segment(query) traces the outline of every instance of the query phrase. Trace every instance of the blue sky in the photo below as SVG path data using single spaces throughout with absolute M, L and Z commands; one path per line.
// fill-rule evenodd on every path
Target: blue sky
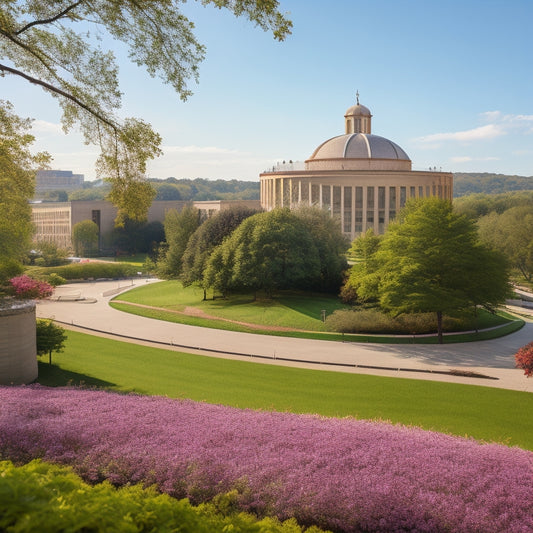
M 305 161 L 319 144 L 331 137 L 344 133 L 344 112 L 355 103 L 355 92 L 373 113 L 372 133 L 392 139 L 408 153 L 416 170 L 435 167 L 454 172 L 491 172 L 533 176 L 533 0 L 280 0 L 281 10 L 288 13 L 294 24 L 293 33 L 281 44 L 242 18 L 189 1 L 183 11 L 195 22 L 197 38 L 207 47 L 206 60 L 201 64 L 199 85 L 191 81 L 192 96 L 183 103 L 171 88 L 127 62 L 119 49 L 121 81 L 124 94 L 123 116 L 143 117 L 163 136 L 164 155 L 149 165 L 149 176 L 158 177 L 258 180 L 259 173 L 279 160 Z M 93 179 L 96 148 L 84 146 L 79 134 L 63 135 L 59 125 L 60 112 L 54 100 L 35 88 L 15 79 L 1 78 L 2 98 L 13 101 L 18 114 L 36 119 L 33 130 L 37 148 L 49 151 L 55 157 L 51 167 L 85 174 L 86 179 Z

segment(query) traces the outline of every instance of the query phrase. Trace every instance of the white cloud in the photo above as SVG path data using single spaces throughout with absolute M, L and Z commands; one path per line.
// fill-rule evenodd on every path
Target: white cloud
M 478 161 L 497 161 L 501 159 L 497 157 L 482 157 L 460 156 L 456 156 L 451 158 L 451 161 L 455 163 L 460 163 Z
M 444 141 L 452 141 L 467 142 L 494 138 L 507 134 L 499 125 L 489 124 L 474 129 L 456 132 L 444 133 L 437 133 L 415 139 L 417 141 L 423 143 L 434 143 Z
M 509 114 L 505 115 L 499 111 L 488 111 L 480 114 L 480 119 L 485 125 L 463 131 L 436 133 L 414 139 L 418 144 L 427 149 L 435 149 L 440 148 L 442 142 L 452 142 L 467 143 L 488 140 L 510 134 L 521 135 L 533 134 L 533 115 L 516 114 L 518 115 Z
M 61 124 L 48 122 L 41 120 L 34 120 L 32 123 L 32 133 L 55 134 L 64 134 Z
M 244 154 L 238 150 L 234 150 L 212 146 L 200 146 L 190 145 L 188 146 L 164 146 L 162 150 L 166 153 L 173 153 L 190 154 L 194 155 L 197 154 L 222 155 L 226 155 Z

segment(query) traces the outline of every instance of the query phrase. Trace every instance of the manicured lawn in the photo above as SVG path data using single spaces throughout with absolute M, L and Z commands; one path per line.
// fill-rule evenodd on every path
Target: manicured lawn
M 419 343 L 429 344 L 437 343 L 437 337 L 391 337 L 375 335 L 353 335 L 328 332 L 322 320 L 322 311 L 328 315 L 337 309 L 348 308 L 337 297 L 317 294 L 284 293 L 272 299 L 254 299 L 253 295 L 234 295 L 227 299 L 209 299 L 203 302 L 203 291 L 195 287 L 183 288 L 179 281 L 164 281 L 143 286 L 119 295 L 110 305 L 121 311 L 161 320 L 191 325 L 245 332 L 251 332 L 305 338 L 336 340 L 343 341 L 349 339 L 359 342 Z M 480 311 L 478 325 L 480 329 L 506 324 L 502 329 L 445 337 L 445 343 L 485 340 L 508 334 L 521 328 L 525 322 L 521 321 L 508 322 L 515 318 L 504 313 L 495 315 Z M 212 319 L 182 314 L 187 310 L 193 309 L 197 311 L 219 319 Z M 273 326 L 289 327 L 299 331 L 274 331 L 266 329 Z M 264 330 L 253 329 L 237 322 L 253 324 L 264 326 Z M 157 309 L 133 306 L 127 303 L 156 307 Z
M 115 390 L 190 399 L 245 408 L 310 413 L 340 417 L 349 416 L 368 419 L 380 419 L 483 440 L 500 442 L 533 450 L 533 429 L 531 419 L 533 408 L 533 395 L 523 392 L 400 378 L 391 378 L 283 367 L 252 362 L 227 360 L 150 348 L 69 331 L 65 353 L 54 354 L 52 368 L 43 359 L 39 364 L 39 383 L 51 386 L 83 383 L 87 386 L 106 387 Z

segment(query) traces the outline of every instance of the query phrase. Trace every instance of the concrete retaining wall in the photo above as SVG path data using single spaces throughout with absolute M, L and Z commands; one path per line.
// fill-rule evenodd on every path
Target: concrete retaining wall
M 34 302 L 25 302 L 15 301 L 11 307 L 0 307 L 0 385 L 16 385 L 32 383 L 38 376 L 38 367 L 36 353 L 36 315 Z

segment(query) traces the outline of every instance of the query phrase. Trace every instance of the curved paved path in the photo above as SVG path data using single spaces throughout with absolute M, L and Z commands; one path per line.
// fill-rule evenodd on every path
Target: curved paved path
M 344 343 L 261 335 L 203 328 L 166 322 L 142 317 L 118 311 L 108 305 L 109 300 L 119 293 L 153 280 L 139 279 L 131 281 L 110 281 L 69 284 L 57 288 L 54 295 L 66 298 L 62 301 L 45 300 L 37 303 L 37 316 L 55 319 L 69 327 L 79 327 L 103 334 L 118 335 L 131 342 L 170 344 L 164 348 L 207 355 L 294 366 L 408 378 L 437 380 L 533 392 L 533 378 L 525 378 L 522 371 L 514 368 L 514 354 L 518 348 L 533 340 L 533 322 L 529 319 L 523 328 L 515 333 L 495 340 L 445 345 L 415 345 Z M 449 371 L 474 372 L 494 379 L 452 375 Z M 68 301 L 69 296 L 79 295 L 86 300 Z

